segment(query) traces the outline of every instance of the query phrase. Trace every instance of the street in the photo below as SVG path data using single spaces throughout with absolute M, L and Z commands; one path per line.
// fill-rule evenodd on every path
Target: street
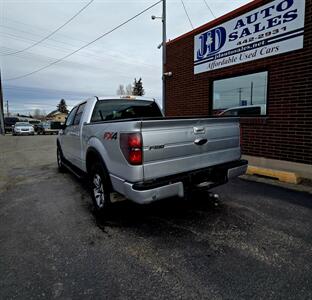
M 68 172 L 63 174 L 58 172 L 56 161 L 56 136 L 15 137 L 6 136 L 0 139 L 0 299 L 199 299 L 277 299 L 312 299 L 312 195 L 260 183 L 238 179 L 212 190 L 220 195 L 221 203 L 219 207 L 214 207 L 205 193 L 199 194 L 188 200 L 168 199 L 141 207 L 128 201 L 115 203 L 106 219 L 94 215 L 86 183 Z

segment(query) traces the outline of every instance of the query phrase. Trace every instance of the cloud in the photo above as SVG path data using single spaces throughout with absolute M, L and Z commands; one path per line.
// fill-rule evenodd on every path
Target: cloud
M 62 62 L 31 76 L 15 81 L 7 81 L 3 83 L 5 100 L 9 100 L 12 110 L 29 109 L 54 107 L 61 97 L 73 102 L 80 101 L 85 97 L 95 95 L 115 95 L 118 85 L 132 83 L 135 78 L 142 77 L 145 91 L 147 96 L 154 97 L 159 101 L 161 97 L 161 50 L 156 49 L 161 40 L 161 20 L 152 21 L 150 15 L 161 16 L 161 5 L 159 5 L 122 28 Z M 107 31 L 155 2 L 151 0 L 131 1 L 113 1 L 95 0 L 85 11 L 60 31 L 48 40 L 26 52 L 16 55 L 0 57 L 2 78 L 8 78 L 18 76 L 30 72 L 64 56 Z M 7 53 L 22 49 L 41 39 L 66 21 L 84 5 L 86 1 L 39 0 L 33 1 L 29 0 L 17 1 L 1 1 L 2 21 L 0 28 L 0 53 Z M 168 1 L 167 16 L 168 39 L 172 39 L 186 32 L 191 29 L 180 1 Z M 193 23 L 197 27 L 211 20 L 212 16 L 203 1 L 184 0 Z M 217 16 L 224 14 L 250 1 L 251 0 L 221 1 L 207 1 Z

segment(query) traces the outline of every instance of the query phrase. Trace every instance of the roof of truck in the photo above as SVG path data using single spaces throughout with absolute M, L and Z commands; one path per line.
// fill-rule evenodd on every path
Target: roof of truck
M 95 97 L 99 100 L 139 100 L 152 101 L 156 101 L 154 100 L 156 99 L 142 96 L 127 95 L 123 95 L 121 96 L 113 96 L 107 97 L 109 96 L 101 97 Z
M 93 96 L 93 97 L 86 100 L 81 101 L 72 107 L 76 107 L 84 103 L 94 100 L 94 98 L 95 98 L 100 101 L 107 100 L 130 100 L 128 101 L 137 100 L 141 100 L 155 102 L 155 100 L 154 98 L 150 98 L 141 96 L 126 96 L 128 95 L 123 96 L 119 96 L 113 95 L 115 96 L 106 96 L 102 97 L 98 96 Z

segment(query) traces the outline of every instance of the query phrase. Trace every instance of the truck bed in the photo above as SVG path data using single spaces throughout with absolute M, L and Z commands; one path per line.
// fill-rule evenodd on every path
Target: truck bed
M 104 145 L 107 159 L 106 163 L 109 171 L 112 175 L 122 178 L 130 182 L 146 181 L 153 179 L 203 168 L 240 159 L 240 130 L 238 118 L 222 118 L 204 117 L 198 118 L 190 117 L 182 118 L 164 118 L 134 119 L 107 121 L 86 124 L 84 127 L 86 131 L 84 135 L 99 139 Z M 139 132 L 142 134 L 143 146 L 143 164 L 140 166 L 132 166 L 127 163 L 120 150 L 119 138 L 114 142 L 101 139 L 104 132 L 117 132 L 119 136 L 122 132 Z M 204 144 L 199 145 L 194 142 L 197 140 L 207 140 Z

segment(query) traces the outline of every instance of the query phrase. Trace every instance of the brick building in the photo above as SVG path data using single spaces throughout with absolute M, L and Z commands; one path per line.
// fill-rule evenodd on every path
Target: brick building
M 260 158 L 269 164 L 301 168 L 306 174 L 312 171 L 312 4 L 312 0 L 255 0 L 240 8 L 179 37 L 167 43 L 167 55 L 166 72 L 172 72 L 172 76 L 166 78 L 166 116 L 213 115 L 241 115 L 242 141 L 243 153 L 251 160 Z

